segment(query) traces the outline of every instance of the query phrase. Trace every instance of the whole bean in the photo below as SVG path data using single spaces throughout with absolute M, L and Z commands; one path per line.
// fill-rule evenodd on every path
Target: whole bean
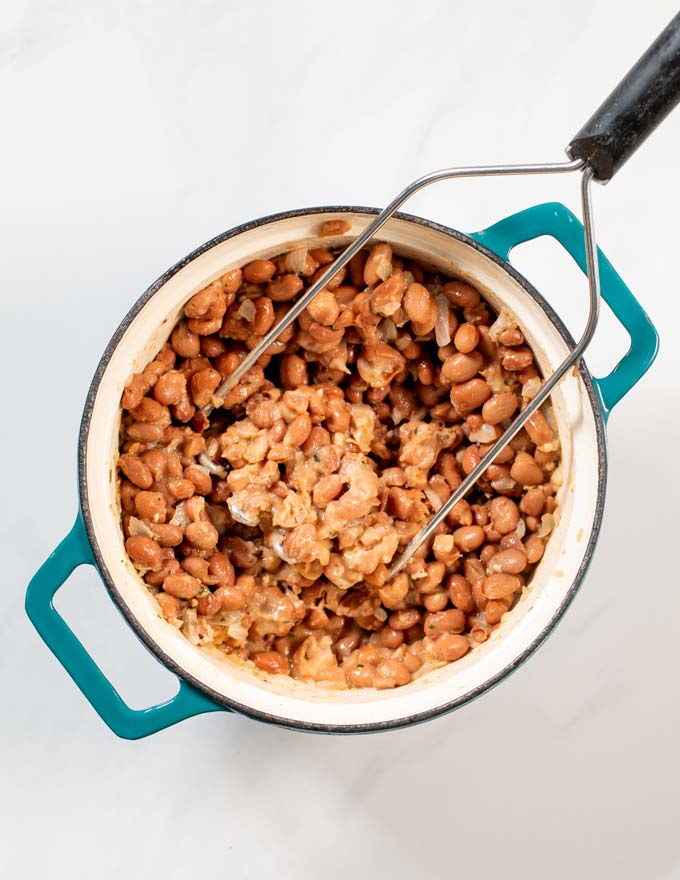
M 526 452 L 517 452 L 511 468 L 511 475 L 514 480 L 521 485 L 526 486 L 533 486 L 541 484 L 544 478 L 543 471 L 532 456 Z
M 243 267 L 243 277 L 246 282 L 257 284 L 266 283 L 273 277 L 276 271 L 276 264 L 270 260 L 254 260 Z
M 474 611 L 475 605 L 472 593 L 472 588 L 469 582 L 463 575 L 457 574 L 452 574 L 447 578 L 446 587 L 452 604 L 457 608 L 466 613 Z
M 393 650 L 401 646 L 404 641 L 404 635 L 403 631 L 394 629 L 390 626 L 386 626 L 379 632 L 379 638 L 382 645 L 387 648 Z
M 214 392 L 218 387 L 222 380 L 221 376 L 219 372 L 209 367 L 198 371 L 193 374 L 191 378 L 191 393 L 194 405 L 198 407 L 202 407 L 209 403 Z
M 186 527 L 185 534 L 190 543 L 199 549 L 204 550 L 209 550 L 216 546 L 219 537 L 218 533 L 214 526 L 208 522 L 193 522 Z
M 417 335 L 425 335 L 433 330 L 438 314 L 438 307 L 435 300 L 426 288 L 421 284 L 414 282 L 408 286 L 403 298 L 403 308 L 411 322 L 419 325 Z
M 501 536 L 513 531 L 516 529 L 520 518 L 520 514 L 517 506 L 513 500 L 503 496 L 493 498 L 489 503 L 489 513 L 492 525 L 495 531 Z
M 183 535 L 182 531 L 177 525 L 158 523 L 150 526 L 156 541 L 163 547 L 174 547 L 180 545 L 183 539 Z
M 218 613 L 221 609 L 221 599 L 214 592 L 207 591 L 200 594 L 197 599 L 197 614 L 210 617 Z
M 453 662 L 464 656 L 469 651 L 469 644 L 467 638 L 461 635 L 447 632 L 440 635 L 435 639 L 434 646 L 434 652 L 437 659 L 449 662 Z
M 212 490 L 212 480 L 209 473 L 203 467 L 196 465 L 190 465 L 185 468 L 183 473 L 184 479 L 191 481 L 195 488 L 195 492 L 201 495 L 208 495 Z
M 442 383 L 449 385 L 456 383 L 465 383 L 472 379 L 478 372 L 482 365 L 483 359 L 481 354 L 475 350 L 467 354 L 458 352 L 450 356 L 443 362 L 440 373 L 440 379 Z
M 394 659 L 389 659 L 380 664 L 377 668 L 373 680 L 373 686 L 377 689 L 388 689 L 398 686 L 402 686 L 410 682 L 411 678 L 411 674 L 408 668 L 402 661 Z
M 496 573 L 513 574 L 519 574 L 524 571 L 527 565 L 527 556 L 523 549 L 514 548 L 504 549 L 492 556 L 487 565 L 487 572 L 490 574 Z
M 282 386 L 287 389 L 295 389 L 308 383 L 308 374 L 306 361 L 297 354 L 292 353 L 285 355 L 282 359 L 280 369 L 280 377 Z
M 487 624 L 493 626 L 500 622 L 501 618 L 509 610 L 509 601 L 506 599 L 494 599 L 488 601 L 484 610 L 484 614 Z
M 331 474 L 321 478 L 314 487 L 313 492 L 313 503 L 318 508 L 324 508 L 341 493 L 344 487 L 344 479 L 338 474 Z
M 160 404 L 167 405 L 177 404 L 186 392 L 186 377 L 180 372 L 175 370 L 171 370 L 160 376 L 154 386 L 153 393 L 155 398 Z
M 449 598 L 447 592 L 444 590 L 435 590 L 435 591 L 425 596 L 423 603 L 428 612 L 440 612 L 447 607 Z
M 496 425 L 506 420 L 514 413 L 518 406 L 517 397 L 512 391 L 495 393 L 490 399 L 485 402 L 482 408 L 482 417 L 485 423 L 492 425 Z
M 200 340 L 199 336 L 188 328 L 186 322 L 181 321 L 174 330 L 171 336 L 171 344 L 175 352 L 182 357 L 189 358 L 200 356 Z
M 489 599 L 502 599 L 509 598 L 520 589 L 521 583 L 516 574 L 493 573 L 486 577 L 482 586 L 482 593 Z
M 477 347 L 480 337 L 478 329 L 474 324 L 468 323 L 463 323 L 457 328 L 453 341 L 456 349 L 463 354 L 469 354 Z
M 537 535 L 533 534 L 527 537 L 524 543 L 524 546 L 528 564 L 536 564 L 543 556 L 545 548 L 545 540 Z
M 461 416 L 466 415 L 481 406 L 491 397 L 492 393 L 491 388 L 484 379 L 478 378 L 474 378 L 464 383 L 453 385 L 450 392 L 450 398 L 451 402 Z
M 540 488 L 529 488 L 525 493 L 519 505 L 521 511 L 528 515 L 538 517 L 542 514 L 546 500 L 546 496 Z
M 554 439 L 553 431 L 544 415 L 539 411 L 535 411 L 528 419 L 524 426 L 533 443 L 539 446 L 549 443 Z
M 163 557 L 161 547 L 153 540 L 144 536 L 139 535 L 128 537 L 125 543 L 126 550 L 132 561 L 141 567 L 152 569 L 158 569 L 162 566 Z
M 134 514 L 136 511 L 135 502 L 135 498 L 140 489 L 128 480 L 122 480 L 120 487 L 120 493 L 121 505 L 124 512 L 128 514 Z
M 120 456 L 118 464 L 119 468 L 134 485 L 142 489 L 149 489 L 153 482 L 153 477 L 150 470 L 136 455 L 129 453 L 125 453 Z
M 127 432 L 128 438 L 143 443 L 154 443 L 159 441 L 163 438 L 165 429 L 163 425 L 152 422 L 135 422 L 128 426 Z
M 454 542 L 460 551 L 464 553 L 469 553 L 481 546 L 485 539 L 484 529 L 476 525 L 469 525 L 456 529 L 453 534 Z
M 179 479 L 172 479 L 168 481 L 168 488 L 172 496 L 178 500 L 186 500 L 195 494 L 195 486 L 193 482 L 188 479 L 181 478 Z
M 229 611 L 241 610 L 247 605 L 247 599 L 243 592 L 237 587 L 233 585 L 228 585 L 220 586 L 215 590 L 214 595 L 220 600 L 222 610 Z
M 142 490 L 136 494 L 134 501 L 136 511 L 141 518 L 150 520 L 155 523 L 159 523 L 165 521 L 166 511 L 166 504 L 164 496 L 161 493 Z
M 155 399 L 148 397 L 143 397 L 139 404 L 135 409 L 131 411 L 131 414 L 136 421 L 143 422 L 155 422 L 163 418 L 164 413 L 163 406 Z
M 275 675 L 280 674 L 289 674 L 289 664 L 287 658 L 274 651 L 261 651 L 252 653 L 250 657 L 257 667 L 267 673 Z
M 445 632 L 462 632 L 465 627 L 466 621 L 465 612 L 459 609 L 448 609 L 450 610 L 436 612 L 427 614 L 424 619 L 424 634 L 430 637 L 435 637 Z
M 477 306 L 480 301 L 480 296 L 477 290 L 469 284 L 465 282 L 456 280 L 445 283 L 443 289 L 444 295 L 455 305 L 461 308 L 471 308 Z
M 163 590 L 170 595 L 183 599 L 190 599 L 195 597 L 202 588 L 198 580 L 185 572 L 177 572 L 179 573 L 167 575 L 163 583 Z
M 501 360 L 502 365 L 506 370 L 513 371 L 521 371 L 526 369 L 533 361 L 533 354 L 530 349 L 523 346 L 517 346 L 519 347 L 507 348 L 504 349 Z

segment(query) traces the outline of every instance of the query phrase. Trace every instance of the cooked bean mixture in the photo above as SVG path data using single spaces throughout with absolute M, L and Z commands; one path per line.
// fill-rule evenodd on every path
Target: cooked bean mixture
M 300 248 L 229 271 L 190 298 L 164 349 L 126 385 L 122 398 L 120 497 L 127 554 L 158 603 L 161 615 L 193 644 L 265 671 L 332 688 L 394 688 L 461 657 L 486 639 L 521 595 L 555 525 L 556 493 L 561 481 L 560 448 L 551 411 L 537 412 L 400 575 L 388 581 L 389 564 L 476 465 L 520 409 L 537 394 L 543 380 L 512 314 L 495 314 L 472 285 L 392 252 L 390 245 L 379 242 L 353 259 L 207 418 L 201 411 L 223 381 L 301 292 L 333 261 L 335 252 L 324 247 Z M 322 225 L 320 237 L 349 231 L 343 220 Z

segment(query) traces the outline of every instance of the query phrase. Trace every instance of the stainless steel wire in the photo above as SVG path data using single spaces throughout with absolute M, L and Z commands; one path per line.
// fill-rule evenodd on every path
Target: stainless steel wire
M 593 176 L 592 169 L 580 159 L 568 162 L 521 165 L 464 167 L 438 170 L 417 179 L 398 194 L 393 200 L 336 259 L 310 288 L 296 301 L 283 318 L 267 333 L 216 391 L 210 404 L 201 409 L 207 416 L 215 406 L 221 406 L 228 392 L 234 388 L 272 344 L 297 318 L 340 269 L 348 263 L 412 195 L 433 183 L 448 179 L 509 175 L 564 173 L 581 170 L 581 193 L 587 273 L 589 288 L 589 312 L 584 331 L 579 341 L 547 380 L 538 393 L 513 421 L 484 457 L 444 504 L 410 542 L 390 568 L 388 578 L 392 578 L 401 571 L 421 545 L 431 537 L 437 527 L 460 500 L 465 497 L 503 449 L 518 433 L 532 414 L 544 404 L 556 386 L 583 354 L 593 336 L 599 317 L 600 293 L 598 262 L 590 187 Z
M 484 457 L 444 504 L 410 542 L 389 570 L 388 579 L 392 578 L 401 571 L 418 548 L 427 540 L 456 504 L 469 493 L 475 484 L 498 455 L 521 429 L 528 419 L 548 398 L 557 384 L 582 355 L 593 336 L 599 316 L 600 294 L 599 274 L 590 189 L 592 172 L 588 167 L 582 174 L 581 189 L 586 257 L 590 297 L 588 318 L 582 337 L 567 357 L 546 381 L 539 392 L 504 432 Z
M 221 406 L 227 394 L 257 362 L 270 346 L 297 318 L 340 269 L 346 265 L 382 227 L 397 210 L 413 195 L 431 184 L 448 179 L 489 176 L 562 173 L 578 170 L 584 165 L 581 159 L 567 162 L 548 164 L 464 167 L 439 170 L 420 177 L 399 193 L 387 207 L 383 209 L 358 237 L 345 249 L 310 288 L 296 301 L 286 314 L 262 339 L 218 388 L 214 394 L 211 403 L 202 408 L 202 412 L 208 415 L 215 406 Z

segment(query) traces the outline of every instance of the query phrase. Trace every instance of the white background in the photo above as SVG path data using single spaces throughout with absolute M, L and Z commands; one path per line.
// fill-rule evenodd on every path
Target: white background
M 456 164 L 561 160 L 564 145 L 677 10 L 672 0 L 645 2 L 354 2 L 84 2 L 28 0 L 4 9 L 0 29 L 0 113 L 2 124 L 0 295 L 2 302 L 2 587 L 0 591 L 0 876 L 12 878 L 366 877 L 380 870 L 393 877 L 680 878 L 678 831 L 680 612 L 678 573 L 678 376 L 680 365 L 677 207 L 680 195 L 680 111 L 670 118 L 608 187 L 595 189 L 598 241 L 662 332 L 661 355 L 644 381 L 620 404 L 609 424 L 610 481 L 604 529 L 588 579 L 561 626 L 534 658 L 496 690 L 452 715 L 412 729 L 354 739 L 291 733 L 222 712 L 197 718 L 139 742 L 120 741 L 105 727 L 37 636 L 22 611 L 27 579 L 68 530 L 76 510 L 75 449 L 82 404 L 100 354 L 127 308 L 162 271 L 198 244 L 229 227 L 271 212 L 317 204 L 383 204 L 410 179 L 436 167 Z M 57 600 L 61 610 L 132 706 L 143 707 L 173 695 L 176 682 L 136 641 L 90 568 L 74 575 Z M 578 211 L 577 180 L 573 177 L 442 184 L 420 196 L 408 209 L 470 232 L 537 201 L 559 199 Z M 543 240 L 516 250 L 516 263 L 579 332 L 587 299 L 583 278 L 555 245 Z M 588 360 L 595 374 L 606 373 L 625 349 L 625 336 L 606 314 Z

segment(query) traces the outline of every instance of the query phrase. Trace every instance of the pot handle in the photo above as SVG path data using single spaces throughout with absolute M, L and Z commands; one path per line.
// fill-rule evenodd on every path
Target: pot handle
M 602 251 L 598 248 L 599 267 L 602 297 L 629 335 L 630 347 L 624 356 L 607 376 L 594 379 L 606 420 L 612 409 L 646 372 L 654 361 L 658 350 L 658 333 L 647 315 Z M 583 272 L 587 273 L 586 266 L 583 225 L 571 211 L 559 202 L 536 205 L 505 218 L 492 226 L 470 236 L 504 260 L 508 260 L 510 251 L 519 244 L 546 235 L 551 236 L 563 246 Z
M 96 566 L 80 511 L 72 529 L 32 578 L 27 590 L 25 603 L 26 613 L 42 638 L 72 678 L 85 697 L 112 731 L 124 739 L 138 739 L 170 726 L 189 717 L 223 708 L 181 680 L 177 694 L 166 702 L 141 710 L 130 709 L 53 606 L 53 596 L 78 566 L 85 564 Z

